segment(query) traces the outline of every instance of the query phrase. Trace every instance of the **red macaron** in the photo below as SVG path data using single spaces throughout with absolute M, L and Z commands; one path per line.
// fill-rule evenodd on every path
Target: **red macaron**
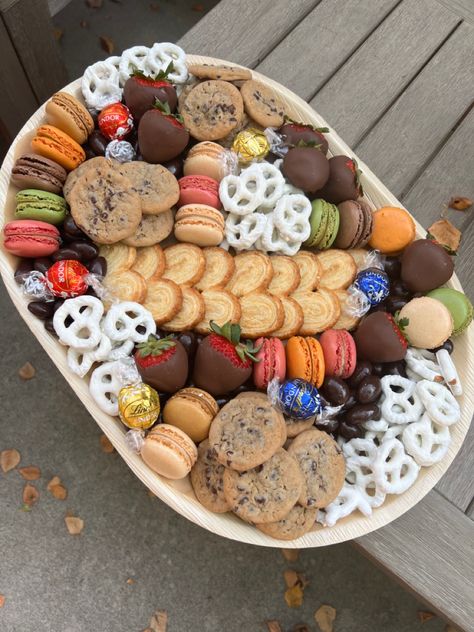
M 60 239 L 60 234 L 57 228 L 53 225 L 42 221 L 32 220 L 15 220 L 6 224 L 3 229 L 4 237 L 4 249 L 15 255 L 28 258 L 44 257 L 50 255 L 59 249 Z
M 258 362 L 254 363 L 253 372 L 253 378 L 255 386 L 259 389 L 266 389 L 269 383 L 272 379 L 277 378 L 281 381 L 285 380 L 286 366 L 286 358 L 284 345 L 280 339 L 276 338 L 260 338 L 256 340 L 256 346 L 261 348 L 256 355 Z
M 180 195 L 178 203 L 179 207 L 189 204 L 205 204 L 219 210 L 221 209 L 221 204 L 219 196 L 219 183 L 213 178 L 203 175 L 188 175 L 179 179 Z
M 322 334 L 319 341 L 323 349 L 325 364 L 325 372 L 326 376 L 334 376 L 345 379 L 351 376 L 355 369 L 357 356 L 356 347 L 354 340 L 350 333 L 346 330 L 342 330 L 329 329 Z

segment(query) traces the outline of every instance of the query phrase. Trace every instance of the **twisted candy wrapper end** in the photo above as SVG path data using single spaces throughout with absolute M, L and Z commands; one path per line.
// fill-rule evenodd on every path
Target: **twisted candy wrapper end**
M 54 301 L 55 297 L 50 290 L 47 279 L 44 274 L 38 271 L 33 271 L 22 275 L 22 289 L 24 294 L 28 297 L 39 300 Z
M 136 429 L 132 429 L 127 431 L 125 435 L 125 441 L 129 449 L 137 454 L 139 454 L 144 443 L 145 431 Z

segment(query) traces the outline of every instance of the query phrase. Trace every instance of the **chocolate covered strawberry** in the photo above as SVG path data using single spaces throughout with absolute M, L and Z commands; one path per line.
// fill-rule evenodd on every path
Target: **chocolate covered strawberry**
M 356 345 L 358 359 L 364 359 L 376 363 L 396 362 L 401 360 L 405 357 L 407 348 L 407 342 L 400 328 L 404 323 L 397 323 L 391 314 L 384 312 L 378 311 L 365 316 L 362 320 L 354 334 L 354 338 Z
M 255 354 L 258 350 L 251 341 L 240 342 L 240 325 L 227 323 L 221 327 L 211 320 L 210 325 L 212 333 L 205 338 L 199 346 L 196 354 L 194 364 L 193 381 L 195 385 L 215 396 L 223 395 L 232 392 L 247 381 L 252 374 L 253 363 L 257 361 Z
M 340 155 L 329 159 L 329 177 L 327 182 L 323 188 L 318 192 L 318 196 L 329 202 L 336 204 L 349 200 L 354 200 L 363 195 L 363 191 L 360 179 L 361 172 L 358 167 L 356 160 L 347 156 Z
M 173 393 L 185 386 L 188 374 L 188 356 L 182 344 L 170 336 L 160 339 L 150 334 L 147 341 L 139 344 L 134 355 L 135 361 L 138 371 L 144 382 L 155 388 L 160 392 Z
M 305 143 L 308 145 L 312 144 L 325 154 L 327 154 L 328 148 L 328 142 L 323 133 L 328 133 L 329 129 L 325 127 L 317 128 L 310 125 L 295 122 L 289 119 L 278 131 L 282 136 L 285 145 L 296 147 L 301 142 Z
M 180 116 L 172 114 L 168 103 L 162 103 L 156 99 L 155 105 L 141 117 L 138 128 L 138 141 L 141 154 L 145 161 L 153 164 L 165 162 L 171 160 L 179 155 L 184 149 L 188 143 L 189 139 L 189 133 L 184 127 Z
M 175 111 L 177 104 L 177 96 L 176 89 L 168 79 L 168 74 L 174 70 L 172 61 L 165 71 L 160 71 L 156 76 L 149 76 L 139 71 L 135 71 L 125 83 L 123 95 L 126 104 L 135 119 L 139 120 L 145 112 L 153 108 L 156 99 L 163 103 L 168 103 L 171 112 Z
M 329 163 L 324 153 L 315 147 L 311 146 L 306 146 L 303 141 L 299 141 L 299 146 L 289 149 L 283 160 L 281 168 L 282 172 L 291 184 L 307 193 L 314 193 L 323 187 L 327 181 L 329 176 Z

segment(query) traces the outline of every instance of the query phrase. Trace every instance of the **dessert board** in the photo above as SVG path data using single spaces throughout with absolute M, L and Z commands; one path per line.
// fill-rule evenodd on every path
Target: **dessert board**
M 453 357 L 463 384 L 464 393 L 459 400 L 462 412 L 461 419 L 451 430 L 451 443 L 443 459 L 431 467 L 422 469 L 415 483 L 400 496 L 389 496 L 383 506 L 378 508 L 368 518 L 356 512 L 331 527 L 316 527 L 310 532 L 295 540 L 282 542 L 241 521 L 230 513 L 214 514 L 203 507 L 196 499 L 188 478 L 176 481 L 170 481 L 161 477 L 146 466 L 141 457 L 130 450 L 125 441 L 126 428 L 119 421 L 103 413 L 91 397 L 86 380 L 72 373 L 66 361 L 66 352 L 27 309 L 27 301 L 13 278 L 16 258 L 1 250 L 0 255 L 1 272 L 8 291 L 19 312 L 75 392 L 132 470 L 157 496 L 187 518 L 217 534 L 252 544 L 301 548 L 321 546 L 359 537 L 392 521 L 418 502 L 436 484 L 456 455 L 468 430 L 472 414 L 474 393 L 471 351 L 473 347 L 473 334 L 470 328 L 456 340 Z M 44 106 L 34 114 L 21 131 L 9 151 L 2 168 L 0 183 L 0 194 L 5 211 L 3 224 L 13 218 L 16 190 L 9 185 L 10 172 L 16 158 L 29 150 L 35 129 L 44 122 Z M 355 157 L 361 170 L 365 197 L 372 209 L 388 206 L 403 207 L 397 200 L 331 129 L 327 137 L 331 156 L 342 154 Z M 270 86 L 283 100 L 286 113 L 291 119 L 321 127 L 329 127 L 326 122 L 304 102 L 280 84 L 252 71 L 253 78 Z M 186 61 L 196 64 L 229 64 L 217 59 L 188 55 Z M 81 99 L 80 79 L 63 90 Z M 447 286 L 462 290 L 458 280 L 454 274 Z M 416 223 L 417 237 L 423 237 L 426 231 Z

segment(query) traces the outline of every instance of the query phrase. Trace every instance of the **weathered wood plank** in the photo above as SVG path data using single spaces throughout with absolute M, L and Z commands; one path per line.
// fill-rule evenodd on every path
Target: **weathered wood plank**
M 448 470 L 436 486 L 436 490 L 463 512 L 467 511 L 474 497 L 474 478 L 472 474 L 474 470 L 474 422 L 471 426 L 460 450 Z
M 365 138 L 353 148 L 395 195 L 400 196 L 410 185 L 448 135 L 450 131 L 470 105 L 474 88 L 474 75 L 470 64 L 465 62 L 471 57 L 474 44 L 474 28 L 464 22 L 450 38 Z
M 377 26 L 400 0 L 382 0 L 375 2 L 368 0 L 323 0 L 304 20 L 297 25 L 263 61 L 258 67 L 258 71 L 280 82 L 306 100 L 311 97 Z M 333 125 L 331 108 L 326 115 Z
M 472 598 L 474 591 L 474 549 L 471 545 L 474 537 L 474 523 L 439 494 L 433 491 L 411 510 L 385 527 L 354 541 L 358 548 L 426 602 L 443 617 L 449 619 L 463 630 L 473 632 L 474 610 L 474 602 Z
M 12 44 L 5 26 L 0 17 L 0 84 L 2 88 L 0 92 L 0 134 L 3 139 L 2 146 L 9 146 L 16 134 L 27 119 L 38 107 L 38 103 L 26 77 Z
M 451 10 L 451 11 L 464 20 L 474 25 L 474 3 L 470 0 L 436 0 L 439 2 Z
M 328 120 L 349 145 L 353 146 L 371 129 L 373 125 L 431 56 L 460 20 L 446 8 L 429 0 L 406 0 L 398 6 L 361 46 L 311 101 L 311 105 Z M 338 37 L 333 46 L 339 46 Z
M 233 61 L 252 68 L 271 51 L 307 14 L 320 0 L 300 0 L 296 3 L 285 0 L 261 0 L 257 2 L 228 0 L 222 0 L 208 14 L 180 39 L 179 44 L 189 53 L 212 56 Z
M 2 13 L 3 20 L 28 79 L 39 102 L 45 101 L 57 90 L 67 83 L 67 74 L 61 59 L 58 45 L 53 34 L 53 28 L 46 0 L 18 0 Z

